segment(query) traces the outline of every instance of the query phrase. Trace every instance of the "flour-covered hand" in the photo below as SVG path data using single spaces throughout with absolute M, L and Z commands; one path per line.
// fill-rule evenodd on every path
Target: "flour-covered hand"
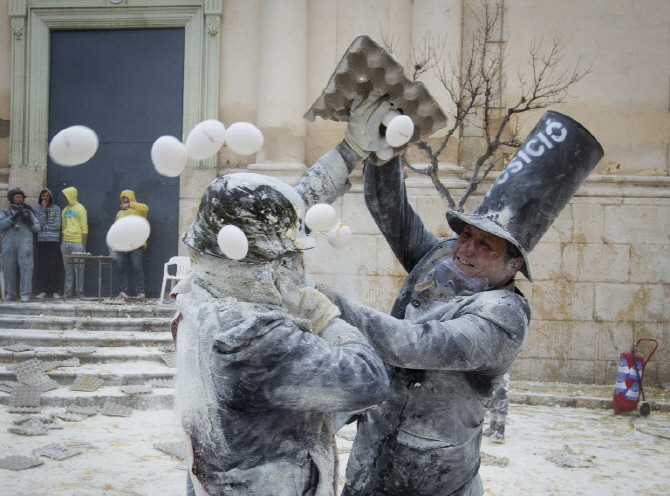
M 346 141 L 349 145 L 359 156 L 364 157 L 371 153 L 388 147 L 389 146 L 384 137 L 380 132 L 380 127 L 384 118 L 391 107 L 386 96 L 372 91 L 368 97 L 360 102 L 355 102 L 352 106 L 350 112 L 349 123 L 345 132 L 345 137 Z

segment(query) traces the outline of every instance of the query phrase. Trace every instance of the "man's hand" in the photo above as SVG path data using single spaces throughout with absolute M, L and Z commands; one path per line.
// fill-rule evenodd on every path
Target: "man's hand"
M 42 200 L 40 205 L 43 210 L 46 210 L 48 207 L 48 201 L 46 200 Z
M 24 209 L 21 215 L 23 220 L 28 226 L 32 226 L 33 222 L 30 210 Z
M 380 133 L 380 127 L 384 118 L 392 106 L 388 101 L 386 96 L 372 91 L 365 100 L 355 101 L 352 105 L 350 111 L 349 123 L 345 132 L 345 138 L 350 147 L 361 157 L 366 157 L 372 152 L 387 148 L 389 146 L 385 139 Z
M 23 213 L 24 210 L 22 204 L 17 204 L 19 205 L 12 205 L 12 210 L 14 210 L 14 212 L 11 217 L 11 221 L 16 221 Z
M 285 289 L 282 291 L 283 305 L 294 318 L 308 322 L 311 332 L 318 335 L 328 324 L 333 319 L 339 317 L 340 313 L 339 309 L 321 292 L 311 287 L 304 287 L 299 290 L 296 289 L 289 295 Z

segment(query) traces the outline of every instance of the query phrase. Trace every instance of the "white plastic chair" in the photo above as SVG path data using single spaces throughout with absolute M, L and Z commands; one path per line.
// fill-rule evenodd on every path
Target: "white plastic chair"
M 171 280 L 171 286 L 170 291 L 174 288 L 175 284 L 189 275 L 191 270 L 190 258 L 186 256 L 175 256 L 170 258 L 168 262 L 164 266 L 164 272 L 159 303 L 163 301 L 167 280 Z M 172 265 L 176 265 L 176 275 L 170 275 L 167 268 Z

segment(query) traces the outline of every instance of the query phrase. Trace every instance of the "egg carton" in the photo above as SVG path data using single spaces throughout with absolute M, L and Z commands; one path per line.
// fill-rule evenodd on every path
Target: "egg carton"
M 9 405 L 11 407 L 30 407 L 34 408 L 40 406 L 41 398 L 41 388 L 29 385 L 19 385 L 10 392 Z
M 186 458 L 186 449 L 183 441 L 174 441 L 172 442 L 166 442 L 154 443 L 153 447 L 170 455 L 183 460 Z
M 87 418 L 89 416 L 82 414 L 67 412 L 60 413 L 53 413 L 54 418 L 57 418 L 66 422 L 79 422 Z
M 172 379 L 151 379 L 147 381 L 147 385 L 148 385 L 154 388 L 169 388 L 174 387 L 174 380 Z
M 8 351 L 17 352 L 33 351 L 35 348 L 32 346 L 28 345 L 24 343 L 16 343 L 16 344 L 5 346 L 2 348 Z
M 13 406 L 9 405 L 7 409 L 7 413 L 18 414 L 36 414 L 41 412 L 41 407 L 33 407 Z
M 42 465 L 44 462 L 38 458 L 34 457 L 30 457 L 19 455 L 13 455 L 0 459 L 0 468 L 12 470 L 20 470 L 34 467 Z
M 90 374 L 83 374 L 78 376 L 72 384 L 69 389 L 73 391 L 82 391 L 89 392 L 96 391 L 104 382 L 104 380 L 98 376 Z
M 97 347 L 88 346 L 90 347 L 83 346 L 79 346 L 81 347 L 69 347 L 67 348 L 67 352 L 72 354 L 83 355 L 91 354 L 97 351 Z
M 168 367 L 175 368 L 176 366 L 176 353 L 163 353 L 159 355 L 161 356 L 160 357 L 165 363 Z
M 371 92 L 382 95 L 388 95 L 389 104 L 411 118 L 414 124 L 414 132 L 410 140 L 412 142 L 429 136 L 447 125 L 447 116 L 422 82 L 409 80 L 405 75 L 403 68 L 393 56 L 368 36 L 364 35 L 356 38 L 346 51 L 321 94 L 302 117 L 313 122 L 317 116 L 327 120 L 348 121 L 352 104 L 366 99 Z
M 11 393 L 15 388 L 21 385 L 22 384 L 16 381 L 0 381 L 0 391 Z
M 119 416 L 126 417 L 132 415 L 132 408 L 121 405 L 110 400 L 107 400 L 100 411 L 100 414 L 110 416 Z
M 130 395 L 141 394 L 148 394 L 153 392 L 153 388 L 148 385 L 127 385 L 119 388 L 122 392 Z
M 89 416 L 93 416 L 99 413 L 99 407 L 95 406 L 82 406 L 74 404 L 66 406 L 66 412 L 69 413 Z
M 29 436 L 46 435 L 49 430 L 49 426 L 40 421 L 36 419 L 33 419 L 17 427 L 8 427 L 8 431 L 12 433 L 22 435 Z
M 31 454 L 38 456 L 46 456 L 46 457 L 61 461 L 83 453 L 82 449 L 52 443 L 33 450 Z

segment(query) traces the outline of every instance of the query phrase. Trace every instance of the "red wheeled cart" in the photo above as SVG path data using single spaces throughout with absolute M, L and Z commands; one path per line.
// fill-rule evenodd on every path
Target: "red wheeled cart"
M 642 394 L 643 403 L 640 407 L 640 415 L 645 417 L 650 414 L 651 409 L 650 404 L 645 401 L 644 392 L 642 386 L 642 380 L 645 367 L 655 352 L 658 346 L 658 342 L 653 339 L 640 339 L 632 347 L 630 352 L 625 352 L 620 355 L 619 365 L 613 400 L 614 413 L 616 414 L 635 411 L 638 403 L 640 394 Z M 639 344 L 643 341 L 649 341 L 654 343 L 654 347 L 646 360 L 642 354 L 638 352 Z

